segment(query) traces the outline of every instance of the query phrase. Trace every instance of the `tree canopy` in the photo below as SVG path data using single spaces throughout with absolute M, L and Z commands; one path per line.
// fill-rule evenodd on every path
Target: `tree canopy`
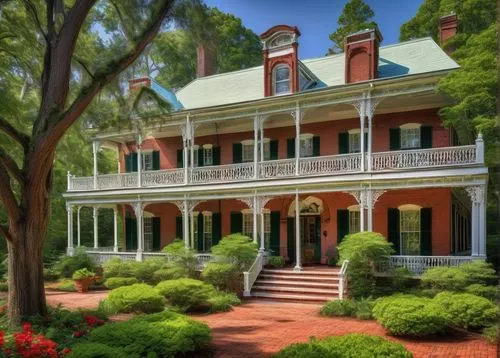
M 373 21 L 374 13 L 370 6 L 362 0 L 350 0 L 344 7 L 342 12 L 337 21 L 338 28 L 328 36 L 333 43 L 332 48 L 328 49 L 328 54 L 333 54 L 345 51 L 344 50 L 344 40 L 347 35 L 361 30 L 378 28 L 377 22 Z

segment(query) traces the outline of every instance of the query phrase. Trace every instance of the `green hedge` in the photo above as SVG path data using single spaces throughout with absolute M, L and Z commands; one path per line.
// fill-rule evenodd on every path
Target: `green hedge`
M 128 356 L 128 358 L 132 358 L 139 357 L 138 355 L 130 355 L 124 350 L 119 347 L 112 347 L 105 344 L 99 343 L 79 343 L 72 348 L 71 352 L 66 356 L 69 358 L 112 358 L 123 357 Z
M 321 315 L 326 316 L 342 316 L 355 317 L 359 319 L 367 320 L 373 318 L 372 311 L 374 303 L 373 299 L 362 299 L 360 300 L 337 300 L 328 302 L 323 305 L 320 311 Z
M 147 313 L 158 312 L 164 309 L 165 299 L 159 292 L 152 287 L 146 284 L 132 284 L 134 285 L 120 287 L 111 291 L 105 302 L 118 312 L 142 312 Z
M 88 340 L 93 343 L 98 343 L 123 350 L 127 355 L 119 355 L 115 357 L 178 357 L 202 351 L 211 343 L 211 330 L 206 324 L 192 320 L 183 315 L 168 310 L 155 314 L 138 316 L 128 321 L 109 324 L 100 327 L 90 332 Z
M 243 288 L 243 281 L 242 272 L 238 266 L 230 263 L 218 262 L 209 262 L 203 270 L 202 275 L 204 281 L 214 286 L 218 289 L 238 293 L 242 292 Z
M 294 344 L 287 347 L 280 351 L 275 357 L 280 358 L 366 358 L 378 357 L 401 358 L 412 357 L 412 355 L 402 344 L 388 341 L 381 337 L 364 334 L 349 334 L 342 336 L 328 337 L 324 339 L 312 339 L 307 343 Z
M 210 306 L 209 311 L 210 313 L 230 311 L 233 306 L 240 305 L 241 301 L 234 293 L 222 292 L 218 292 L 209 297 L 208 302 Z
M 486 298 L 492 301 L 494 301 L 498 295 L 498 290 L 496 286 L 488 286 L 481 284 L 471 284 L 465 288 L 465 292 L 468 293 Z
M 69 256 L 63 255 L 54 265 L 53 270 L 55 275 L 58 275 L 63 278 L 71 278 L 74 272 L 80 269 L 86 268 L 90 271 L 95 271 L 96 265 L 93 259 L 88 255 L 84 249 L 76 248 L 73 256 Z
M 104 283 L 104 286 L 108 288 L 109 289 L 113 289 L 118 288 L 124 286 L 129 286 L 138 283 L 137 279 L 133 277 L 110 277 L 112 278 L 108 278 Z
M 187 278 L 182 278 L 180 279 L 172 280 L 160 282 L 155 288 L 160 294 L 166 298 L 168 302 L 174 306 L 178 307 L 185 311 L 190 311 L 204 309 L 209 307 L 208 299 L 215 293 L 215 288 L 211 285 L 198 280 Z

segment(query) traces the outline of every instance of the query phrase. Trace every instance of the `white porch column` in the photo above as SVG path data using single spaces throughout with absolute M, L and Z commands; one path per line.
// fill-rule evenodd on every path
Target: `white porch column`
M 296 190 L 295 199 L 295 224 L 296 258 L 296 264 L 294 268 L 294 271 L 300 271 L 302 270 L 301 263 L 301 249 L 300 226 L 300 203 L 298 190 Z
M 365 163 L 366 159 L 365 146 L 364 135 L 365 137 L 365 116 L 366 110 L 365 95 L 363 95 L 363 99 L 361 100 L 360 107 L 360 140 L 361 162 L 361 171 L 365 171 Z
M 372 190 L 367 190 L 367 198 L 366 202 L 367 206 L 367 231 L 373 231 L 373 205 L 374 207 L 373 198 L 373 194 Z
M 113 222 L 114 232 L 113 230 L 114 236 L 114 252 L 118 252 L 118 209 L 119 208 L 115 207 L 113 209 L 113 214 L 114 214 L 113 218 Z
M 472 205 L 471 216 L 471 248 L 472 246 L 471 255 L 473 256 L 486 257 L 486 204 L 485 206 L 486 198 L 486 185 L 477 185 L 465 188 L 471 200 Z
M 136 147 L 137 155 L 137 174 L 138 176 L 137 181 L 138 187 L 142 187 L 142 151 L 141 153 L 142 138 L 140 134 L 137 137 Z
M 141 202 L 137 202 L 133 205 L 136 218 L 137 228 L 137 242 L 136 261 L 142 261 L 143 255 L 143 229 L 144 231 L 143 222 L 143 203 Z
M 253 126 L 254 132 L 254 150 L 253 154 L 254 158 L 254 178 L 258 178 L 258 146 L 259 126 L 259 117 L 256 115 L 254 118 Z
M 262 254 L 265 250 L 265 218 L 264 209 L 262 205 L 260 208 L 260 247 L 259 252 L 262 252 Z
M 77 247 L 80 247 L 81 245 L 81 235 L 80 218 L 80 214 L 81 206 L 78 206 L 77 211 Z
M 254 195 L 253 198 L 253 203 L 252 207 L 253 211 L 253 242 L 257 244 L 258 242 L 258 238 L 257 219 L 257 212 L 258 200 L 256 195 Z
M 98 185 L 97 181 L 98 169 L 98 158 L 99 142 L 95 140 L 93 142 L 93 185 L 94 189 L 97 189 Z
M 73 206 L 67 204 L 66 208 L 67 210 L 67 228 L 68 234 L 67 251 L 67 255 L 72 256 L 73 254 Z
M 184 235 L 185 248 L 188 249 L 190 248 L 189 239 L 189 214 L 188 201 L 185 197 L 182 207 L 183 211 L 183 237 Z
M 293 112 L 292 113 L 295 119 L 296 138 L 295 139 L 295 174 L 299 176 L 300 169 L 299 171 L 300 150 L 300 128 L 301 118 L 302 114 L 298 103 L 297 102 L 295 111 Z
M 264 160 L 264 122 L 263 118 L 260 122 L 260 143 L 259 141 L 260 149 L 260 157 L 259 159 L 262 163 Z
M 96 206 L 94 206 L 93 209 L 93 224 L 94 244 L 94 248 L 98 248 L 98 212 L 99 208 Z
M 368 140 L 367 147 L 368 145 L 367 152 L 367 170 L 370 171 L 372 170 L 372 120 L 373 116 L 372 109 L 372 102 L 371 95 L 368 99 L 367 111 L 368 125 Z M 361 137 L 364 141 L 364 135 L 363 133 L 363 137 Z
M 190 119 L 188 114 L 186 118 L 186 124 L 181 127 L 183 144 L 183 154 L 184 184 L 188 184 L 189 157 L 189 153 L 188 153 L 190 145 L 189 144 L 191 140 L 191 134 L 190 136 L 191 130 Z
M 365 190 L 361 190 L 359 194 L 359 198 L 360 216 L 360 231 L 365 231 L 365 218 L 366 198 L 366 192 Z
M 482 133 L 479 133 L 475 143 L 476 145 L 476 163 L 480 164 L 484 164 L 484 143 Z
M 194 249 L 195 249 L 194 238 L 194 205 L 192 204 L 189 209 L 190 219 L 190 247 Z

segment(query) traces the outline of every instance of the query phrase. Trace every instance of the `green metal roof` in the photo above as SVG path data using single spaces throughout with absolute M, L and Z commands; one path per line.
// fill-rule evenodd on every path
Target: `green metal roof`
M 256 100 L 264 98 L 263 66 L 259 66 L 248 69 L 199 78 L 179 90 L 176 94 L 177 99 L 181 102 L 184 109 L 190 109 L 208 107 Z M 381 46 L 379 50 L 379 79 L 389 78 L 453 69 L 460 67 L 430 38 L 424 38 L 387 46 Z M 344 75 L 345 71 L 344 53 L 318 58 L 301 60 L 302 64 L 320 81 L 307 91 L 327 87 L 345 85 Z

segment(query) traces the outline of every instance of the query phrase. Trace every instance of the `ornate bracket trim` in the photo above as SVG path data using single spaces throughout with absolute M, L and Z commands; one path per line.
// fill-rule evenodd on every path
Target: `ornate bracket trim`
M 485 192 L 485 187 L 482 185 L 478 185 L 476 186 L 471 186 L 465 187 L 465 189 L 471 200 L 473 204 L 480 204 L 484 202 Z

